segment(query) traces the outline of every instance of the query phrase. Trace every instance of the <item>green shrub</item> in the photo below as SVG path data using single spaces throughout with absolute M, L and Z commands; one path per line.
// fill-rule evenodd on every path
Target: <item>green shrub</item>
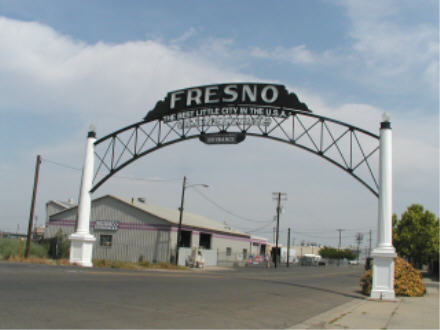
M 46 246 L 40 244 L 34 243 L 31 242 L 29 253 L 29 256 L 32 256 L 42 258 L 47 258 L 48 256 L 48 250 Z
M 362 293 L 366 295 L 370 295 L 371 294 L 372 284 L 372 269 L 368 269 L 370 270 L 365 271 L 360 280 L 361 288 Z
M 0 239 L 0 259 L 7 259 L 11 256 L 13 255 L 17 255 L 19 251 L 19 242 L 18 240 L 6 239 Z M 24 242 L 21 243 L 24 244 Z
M 426 293 L 426 288 L 424 282 L 423 282 L 421 273 L 417 270 L 410 264 L 403 259 L 399 257 L 395 259 L 394 272 L 394 286 L 395 294 L 399 296 L 409 296 L 414 297 L 418 296 L 422 296 Z M 363 294 L 370 295 L 372 287 L 372 270 L 370 269 L 363 274 L 360 280 L 361 288 Z
M 70 254 L 70 242 L 68 239 L 67 234 L 61 231 L 56 233 L 58 248 L 57 255 L 57 259 L 60 259 L 69 258 Z
M 26 240 L 11 239 L 0 239 L 0 259 L 6 260 L 13 256 L 24 256 Z M 47 258 L 48 254 L 48 250 L 45 246 L 35 243 L 31 243 L 29 252 L 29 256 L 32 256 L 42 258 Z
M 421 272 L 414 268 L 412 265 L 401 258 L 397 258 L 395 261 L 395 291 L 396 295 L 405 296 L 410 296 L 414 297 L 419 296 L 423 296 L 426 292 L 426 288 L 422 278 Z

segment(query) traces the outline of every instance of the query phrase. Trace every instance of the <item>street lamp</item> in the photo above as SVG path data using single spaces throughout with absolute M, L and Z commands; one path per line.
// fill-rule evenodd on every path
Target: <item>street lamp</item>
M 209 185 L 205 184 L 193 184 L 187 185 L 186 180 L 186 176 L 184 176 L 182 188 L 181 201 L 181 205 L 179 209 L 180 213 L 179 218 L 179 222 L 177 235 L 176 254 L 175 264 L 178 265 L 179 251 L 180 244 L 181 238 L 181 233 L 183 216 L 184 202 L 184 197 L 186 188 L 197 186 L 202 186 L 208 189 Z

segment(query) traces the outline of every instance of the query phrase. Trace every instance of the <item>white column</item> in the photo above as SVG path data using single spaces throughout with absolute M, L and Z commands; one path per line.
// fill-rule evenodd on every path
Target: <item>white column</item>
M 381 122 L 380 133 L 380 148 L 379 171 L 379 194 L 378 217 L 377 242 L 376 248 L 372 251 L 373 263 L 373 275 L 371 297 L 372 299 L 387 300 L 395 300 L 394 283 L 394 259 L 396 256 L 395 250 L 392 244 L 392 134 L 391 125 L 388 115 L 384 114 L 383 122 Z
M 91 206 L 91 195 L 90 191 L 92 187 L 94 164 L 94 143 L 96 140 L 96 134 L 95 129 L 92 124 L 88 133 L 85 158 L 82 174 L 77 219 L 77 227 L 76 232 L 70 235 L 69 238 L 71 240 L 70 257 L 70 263 L 79 265 L 85 267 L 92 267 L 92 255 L 93 245 L 96 240 L 94 236 L 89 233 Z

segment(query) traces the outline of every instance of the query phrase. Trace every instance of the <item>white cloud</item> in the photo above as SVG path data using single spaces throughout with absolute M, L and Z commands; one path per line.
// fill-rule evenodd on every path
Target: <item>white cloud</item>
M 23 22 L 5 18 L 0 18 L 0 27 L 0 68 L 2 75 L 0 82 L 5 94 L 16 97 L 1 97 L 0 108 L 5 109 L 18 107 L 30 111 L 58 112 L 62 109 L 91 120 L 101 120 L 101 126 L 103 117 L 111 114 L 119 120 L 126 118 L 129 122 L 143 117 L 146 108 L 152 108 L 157 100 L 165 97 L 167 91 L 191 85 L 221 81 L 247 80 L 249 76 L 222 69 L 180 50 L 176 47 L 164 45 L 156 41 L 140 41 L 114 45 L 103 43 L 89 45 L 58 34 L 51 28 L 35 22 Z M 24 93 L 26 98 L 18 97 Z
M 424 87 L 428 86 L 437 95 L 438 91 L 436 87 L 432 86 L 433 82 L 438 80 L 438 74 L 435 70 L 438 66 L 439 47 L 438 32 L 438 27 L 434 24 L 408 22 L 408 24 L 398 22 L 396 18 L 404 3 L 397 1 L 343 1 L 343 5 L 346 9 L 352 25 L 352 30 L 350 35 L 353 39 L 353 56 L 360 57 L 361 61 L 365 66 L 364 70 L 372 75 L 361 75 L 368 80 L 372 78 L 379 83 L 381 78 L 386 79 L 398 78 L 408 80 L 407 88 L 418 84 L 418 80 L 422 77 Z M 384 85 L 388 84 L 387 80 Z
M 300 45 L 292 47 L 288 48 L 282 47 L 277 47 L 272 50 L 265 50 L 258 47 L 251 49 L 250 55 L 256 58 L 268 59 L 273 60 L 278 60 L 290 62 L 296 64 L 312 64 L 316 62 L 316 55 L 311 52 L 305 45 Z
M 171 39 L 171 44 L 179 45 L 183 43 L 188 40 L 197 35 L 198 31 L 193 27 L 192 27 L 186 31 L 180 36 L 172 40 Z

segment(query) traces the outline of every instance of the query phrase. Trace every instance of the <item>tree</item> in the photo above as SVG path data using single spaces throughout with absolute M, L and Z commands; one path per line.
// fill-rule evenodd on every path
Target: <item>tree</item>
M 421 205 L 417 204 L 413 204 L 403 213 L 399 221 L 395 215 L 393 218 L 393 228 L 393 243 L 398 254 L 409 261 L 417 268 L 421 268 L 422 265 L 438 261 L 439 255 L 439 219 L 434 214 L 427 210 Z
M 337 249 L 330 247 L 324 246 L 324 247 L 320 249 L 319 254 L 320 254 L 322 258 L 329 259 L 337 259 L 340 257 Z
M 353 260 L 356 258 L 356 254 L 352 250 L 348 249 L 339 250 L 335 248 L 324 246 L 319 252 L 322 258 L 329 259 L 342 259 Z

